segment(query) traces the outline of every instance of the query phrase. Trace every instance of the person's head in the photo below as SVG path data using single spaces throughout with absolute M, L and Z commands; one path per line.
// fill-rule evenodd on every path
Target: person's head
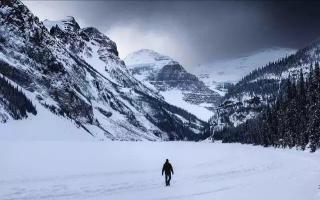
M 167 164 L 169 161 L 167 158 L 166 160 Z

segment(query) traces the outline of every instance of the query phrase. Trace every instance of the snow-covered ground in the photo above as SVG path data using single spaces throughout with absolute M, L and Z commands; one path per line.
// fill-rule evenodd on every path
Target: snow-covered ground
M 68 141 L 54 142 L 35 141 L 31 142 L 15 141 L 0 141 L 0 200 L 34 200 L 39 199 L 62 200 L 83 200 L 87 199 L 108 200 L 138 199 L 143 200 L 157 199 L 236 200 L 313 200 L 320 199 L 318 186 L 320 182 L 320 158 L 319 153 L 312 154 L 307 152 L 284 149 L 278 149 L 236 144 L 224 144 L 203 142 L 199 143 L 189 142 L 108 142 L 81 141 L 73 142 Z M 161 175 L 161 167 L 166 158 L 170 159 L 175 171 L 172 182 L 171 187 L 164 187 L 164 179 Z

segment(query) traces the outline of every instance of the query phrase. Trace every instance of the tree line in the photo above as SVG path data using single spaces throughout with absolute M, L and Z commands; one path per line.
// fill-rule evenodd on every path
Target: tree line
M 32 101 L 28 99 L 22 91 L 17 88 L 19 87 L 14 87 L 11 83 L 2 76 L 0 76 L 0 102 L 4 107 L 10 114 L 14 119 L 21 119 L 27 117 L 27 112 L 31 113 L 35 115 L 37 114 L 37 112 L 35 107 L 32 103 Z
M 242 124 L 236 127 L 227 127 L 214 133 L 213 138 L 217 140 L 222 140 L 222 142 L 236 142 L 267 146 L 296 148 L 304 150 L 308 147 L 312 153 L 313 152 L 320 148 L 320 71 L 319 64 L 315 63 L 314 67 L 310 65 L 309 73 L 306 78 L 302 70 L 300 70 L 299 76 L 295 78 L 289 77 L 281 82 L 279 91 L 276 97 L 276 100 L 269 104 L 256 118 L 249 120 Z

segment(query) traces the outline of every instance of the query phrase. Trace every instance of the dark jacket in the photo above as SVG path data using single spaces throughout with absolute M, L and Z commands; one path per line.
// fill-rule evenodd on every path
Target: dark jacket
M 166 176 L 167 175 L 171 175 L 171 173 L 174 174 L 172 165 L 168 162 L 165 162 L 162 169 L 162 176 L 165 171 Z

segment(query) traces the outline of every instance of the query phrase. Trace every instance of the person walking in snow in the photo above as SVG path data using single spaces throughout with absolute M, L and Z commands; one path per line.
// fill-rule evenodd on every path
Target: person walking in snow
M 163 166 L 162 171 L 162 177 L 165 172 L 165 180 L 166 186 L 170 186 L 171 174 L 171 172 L 173 176 L 174 173 L 173 168 L 171 164 L 170 164 L 168 159 L 166 159 L 166 161 Z

